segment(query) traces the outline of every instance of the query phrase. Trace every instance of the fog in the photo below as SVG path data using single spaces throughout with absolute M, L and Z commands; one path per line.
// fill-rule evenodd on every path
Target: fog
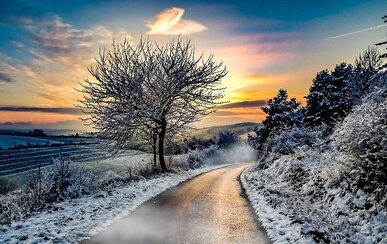
M 207 160 L 206 158 L 206 163 L 211 164 L 217 165 L 218 164 L 228 164 L 245 162 L 249 162 L 256 161 L 257 157 L 256 151 L 250 146 L 246 143 L 244 142 L 240 142 L 228 148 L 217 151 L 212 155 L 211 154 Z

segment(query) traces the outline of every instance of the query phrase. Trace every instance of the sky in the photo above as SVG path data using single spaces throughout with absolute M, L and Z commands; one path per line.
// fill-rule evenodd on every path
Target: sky
M 126 38 L 135 44 L 141 36 L 148 36 L 152 40 L 162 43 L 178 36 L 190 39 L 195 45 L 198 53 L 202 53 L 206 56 L 213 54 L 215 60 L 224 62 L 229 72 L 221 85 L 226 88 L 225 100 L 228 104 L 220 106 L 217 112 L 203 119 L 197 126 L 202 127 L 250 121 L 260 122 L 265 117 L 260 108 L 282 88 L 287 89 L 290 97 L 294 97 L 303 102 L 313 78 L 318 71 L 333 68 L 335 64 L 342 62 L 352 63 L 357 55 L 371 45 L 386 38 L 387 24 L 383 24 L 380 18 L 387 13 L 387 1 L 372 0 L 364 1 L 352 0 L 332 1 L 296 0 L 248 1 L 111 1 L 104 0 L 66 1 L 43 0 L 16 1 L 4 1 L 0 10 L 0 126 L 60 126 L 87 130 L 78 119 L 82 114 L 74 106 L 82 96 L 76 90 L 85 79 L 92 78 L 87 70 L 102 47 L 109 49 L 113 39 L 120 42 Z

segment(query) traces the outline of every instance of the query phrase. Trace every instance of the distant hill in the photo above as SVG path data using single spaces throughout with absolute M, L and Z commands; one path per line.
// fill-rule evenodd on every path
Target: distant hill
M 77 133 L 81 135 L 86 134 L 94 130 L 90 127 L 86 127 L 82 121 L 76 120 L 70 120 L 68 121 L 61 121 L 53 123 L 42 123 L 20 122 L 8 122 L 0 123 L 0 133 L 2 130 L 4 135 L 5 131 L 7 133 L 27 132 L 36 129 L 42 129 L 46 135 L 71 135 Z
M 229 131 L 234 133 L 242 138 L 242 139 L 247 138 L 247 134 L 253 132 L 254 128 L 261 125 L 260 123 L 250 122 L 242 122 L 244 123 L 240 123 L 229 125 L 219 126 L 207 127 L 198 129 L 194 129 L 191 133 L 191 135 L 197 137 L 195 138 L 199 138 L 208 139 L 218 135 L 220 132 L 225 131 Z

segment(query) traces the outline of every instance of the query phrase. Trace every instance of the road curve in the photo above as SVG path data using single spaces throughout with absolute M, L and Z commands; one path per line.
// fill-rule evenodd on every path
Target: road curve
M 257 222 L 248 202 L 244 196 L 239 180 L 239 175 L 248 164 L 236 164 L 202 174 L 176 187 L 166 191 L 138 207 L 133 213 L 115 223 L 83 243 L 113 243 L 117 244 L 124 243 L 218 243 L 271 243 L 262 226 Z

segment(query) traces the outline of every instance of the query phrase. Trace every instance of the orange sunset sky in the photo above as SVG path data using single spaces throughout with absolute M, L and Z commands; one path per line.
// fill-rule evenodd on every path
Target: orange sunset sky
M 259 107 L 276 94 L 279 88 L 286 88 L 291 96 L 303 102 L 314 75 L 322 69 L 331 69 L 338 62 L 353 62 L 354 58 L 369 45 L 384 39 L 387 26 L 383 24 L 380 19 L 387 9 L 387 2 L 383 1 L 215 1 L 209 3 L 205 1 L 62 1 L 43 1 L 11 1 L 5 4 L 0 13 L 0 125 L 7 126 L 28 124 L 37 127 L 49 124 L 65 125 L 73 128 L 87 130 L 77 121 L 81 114 L 74 106 L 80 94 L 75 90 L 84 79 L 91 78 L 86 70 L 97 54 L 99 46 L 109 48 L 113 39 L 119 41 L 126 37 L 135 44 L 142 35 L 158 42 L 164 42 L 180 35 L 184 38 L 189 38 L 196 46 L 198 53 L 202 52 L 206 55 L 213 54 L 215 60 L 224 62 L 230 73 L 223 79 L 223 86 L 227 87 L 225 100 L 231 102 L 218 108 L 217 112 L 203 119 L 197 126 L 201 127 L 249 121 L 261 121 L 264 116 Z

